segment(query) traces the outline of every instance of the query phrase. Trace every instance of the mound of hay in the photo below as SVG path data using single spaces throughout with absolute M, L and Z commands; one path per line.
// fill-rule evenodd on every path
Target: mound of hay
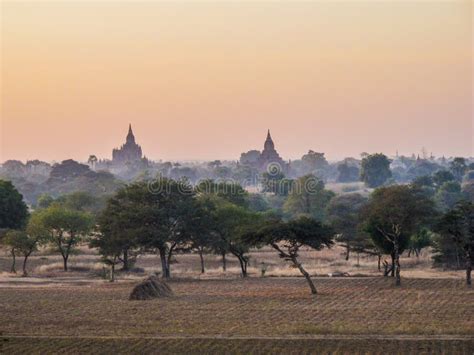
M 172 290 L 166 283 L 162 281 L 156 276 L 152 276 L 141 282 L 141 283 L 134 287 L 129 299 L 132 300 L 148 300 L 156 298 L 170 297 L 174 295 Z

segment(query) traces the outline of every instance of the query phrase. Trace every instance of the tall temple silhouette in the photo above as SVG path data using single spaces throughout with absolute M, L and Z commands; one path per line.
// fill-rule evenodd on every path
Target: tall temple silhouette
M 118 149 L 114 149 L 112 155 L 113 157 L 112 162 L 118 164 L 123 164 L 128 162 L 132 162 L 141 161 L 143 156 L 141 147 L 136 143 L 132 128 L 130 123 L 128 133 L 126 139 L 126 143 Z
M 271 137 L 270 130 L 268 130 L 266 139 L 264 144 L 264 148 L 259 158 L 258 163 L 260 170 L 264 171 L 268 169 L 268 164 L 277 164 L 281 167 L 281 171 L 286 170 L 286 165 L 282 158 L 279 155 L 275 148 L 274 142 Z

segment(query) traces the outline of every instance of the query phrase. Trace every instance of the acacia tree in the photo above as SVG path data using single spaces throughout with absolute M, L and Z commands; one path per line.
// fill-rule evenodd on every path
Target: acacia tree
M 345 259 L 349 260 L 350 251 L 357 251 L 364 250 L 369 244 L 368 236 L 360 231 L 359 224 L 359 215 L 362 208 L 368 200 L 367 198 L 357 193 L 335 196 L 330 202 L 327 208 L 327 215 L 328 221 L 334 229 L 337 234 L 336 241 L 342 244 L 346 249 L 346 255 Z
M 400 275 L 400 255 L 408 246 L 410 241 L 410 237 L 429 222 L 436 214 L 433 201 L 425 196 L 422 190 L 415 186 L 403 185 L 394 185 L 396 186 L 383 187 L 378 189 L 373 192 L 363 212 L 364 218 L 364 230 L 369 233 L 374 243 L 382 250 L 392 256 L 392 270 L 396 280 L 396 286 L 400 286 L 401 282 Z
M 130 270 L 131 265 L 134 261 L 133 251 L 138 247 L 138 242 L 140 235 L 140 230 L 142 227 L 141 221 L 137 218 L 137 209 L 132 208 L 133 204 L 129 198 L 128 189 L 125 188 L 120 190 L 112 197 L 107 202 L 106 206 L 97 219 L 98 232 L 91 241 L 90 246 L 98 248 L 104 262 L 112 267 L 112 273 L 115 273 L 115 266 L 122 263 L 122 270 L 126 271 Z
M 89 213 L 78 211 L 65 209 L 57 205 L 52 205 L 41 213 L 41 222 L 48 231 L 49 235 L 49 242 L 55 246 L 60 253 L 63 259 L 63 263 L 64 271 L 68 271 L 68 261 L 71 253 L 77 245 L 79 243 L 89 234 L 93 227 L 93 218 Z
M 198 204 L 202 209 L 195 208 L 198 225 L 193 226 L 190 230 L 195 229 L 190 234 L 192 243 L 202 256 L 202 251 L 205 247 L 222 256 L 222 261 L 223 271 L 226 271 L 226 256 L 229 252 L 238 258 L 241 268 L 243 277 L 247 276 L 247 271 L 248 258 L 247 254 L 248 248 L 239 238 L 239 232 L 242 231 L 243 223 L 251 224 L 251 216 L 257 217 L 258 213 L 253 213 L 247 210 L 249 206 L 249 195 L 243 187 L 237 183 L 224 181 L 204 180 L 195 188 Z M 201 265 L 203 271 L 203 259 L 201 255 Z M 235 212 L 235 219 L 231 214 Z M 204 211 L 198 212 L 204 208 Z
M 309 274 L 298 259 L 300 249 L 305 246 L 318 250 L 332 246 L 334 233 L 332 229 L 316 220 L 306 217 L 301 217 L 298 219 L 287 222 L 279 220 L 267 221 L 256 231 L 247 233 L 244 239 L 248 242 L 258 246 L 269 245 L 278 252 L 280 257 L 292 263 L 301 273 L 305 278 L 310 288 L 312 294 L 317 294 L 317 290 Z
M 254 228 L 260 221 L 261 215 L 225 201 L 218 202 L 216 210 L 214 214 L 214 231 L 219 238 L 218 244 L 237 258 L 240 265 L 242 277 L 247 277 L 248 273 L 247 272 L 248 263 L 250 258 L 248 254 L 250 245 L 242 239 L 242 236 L 250 229 Z
M 117 214 L 112 212 L 110 224 L 114 229 L 113 233 L 120 233 L 123 238 L 131 237 L 136 239 L 137 244 L 147 249 L 157 251 L 160 258 L 163 278 L 171 278 L 170 264 L 173 254 L 180 246 L 185 244 L 185 223 L 190 217 L 193 211 L 193 203 L 194 193 L 193 189 L 186 180 L 177 181 L 159 176 L 158 180 L 148 181 L 143 181 L 128 185 L 118 191 L 115 196 Z
M 218 240 L 213 228 L 215 224 L 214 214 L 215 214 L 216 207 L 212 200 L 207 195 L 200 195 L 194 201 L 194 207 L 192 212 L 184 224 L 183 232 L 189 244 L 189 249 L 198 251 L 200 259 L 201 273 L 205 273 L 204 254 L 205 250 L 212 250 Z
M 11 230 L 6 233 L 4 243 L 9 246 L 13 258 L 11 272 L 16 273 L 15 262 L 16 264 L 16 253 L 19 253 L 23 255 L 22 276 L 24 277 L 28 276 L 27 267 L 27 263 L 28 259 L 32 253 L 38 250 L 38 246 L 44 243 L 48 236 L 48 232 L 42 223 L 40 213 L 36 212 L 30 216 L 26 230 Z
M 471 275 L 474 262 L 474 204 L 467 201 L 461 201 L 451 210 L 444 214 L 437 225 L 437 230 L 442 237 L 451 239 L 462 253 L 466 263 L 466 284 L 471 287 L 472 283 Z

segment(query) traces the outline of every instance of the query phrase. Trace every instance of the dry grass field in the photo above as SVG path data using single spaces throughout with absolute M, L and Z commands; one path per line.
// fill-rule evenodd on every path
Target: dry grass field
M 299 277 L 271 252 L 265 250 L 252 253 L 252 275 L 245 280 L 239 278 L 235 260 L 230 260 L 230 270 L 224 274 L 219 268 L 220 260 L 214 256 L 206 256 L 209 272 L 200 277 L 198 257 L 194 255 L 179 255 L 173 267 L 174 280 L 170 281 L 175 297 L 150 301 L 129 301 L 128 296 L 135 283 L 147 273 L 156 270 L 158 259 L 152 256 L 141 258 L 137 264 L 142 272 L 120 275 L 119 282 L 110 283 L 99 277 L 101 269 L 97 256 L 89 252 L 73 257 L 73 270 L 67 274 L 60 271 L 57 257 L 48 255 L 37 256 L 32 261 L 30 278 L 13 277 L 5 272 L 0 279 L 1 351 L 7 353 L 240 353 L 399 353 L 455 353 L 474 354 L 474 290 L 465 288 L 461 273 L 430 269 L 429 257 L 402 259 L 406 269 L 402 287 L 396 290 L 391 279 L 381 277 L 376 270 L 376 260 L 362 258 L 359 267 L 354 266 L 355 258 L 345 262 L 340 255 L 341 249 L 320 253 L 308 252 L 302 257 L 313 275 L 320 294 L 312 298 L 303 278 Z M 344 271 L 359 277 L 334 278 L 323 277 L 327 272 Z M 259 266 L 262 261 L 269 265 L 266 277 L 259 277 Z M 0 266 L 4 272 L 8 270 L 9 258 L 0 258 Z

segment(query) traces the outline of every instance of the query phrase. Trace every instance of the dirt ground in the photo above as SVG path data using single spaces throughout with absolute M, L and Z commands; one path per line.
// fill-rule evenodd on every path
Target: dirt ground
M 296 353 L 446 353 L 474 354 L 474 291 L 463 284 L 462 273 L 432 269 L 428 256 L 403 259 L 402 288 L 394 288 L 392 279 L 381 277 L 376 268 L 376 259 L 361 258 L 357 267 L 355 257 L 347 262 L 340 256 L 341 250 L 319 253 L 308 252 L 303 257 L 305 264 L 314 276 L 319 295 L 311 296 L 304 280 L 273 253 L 263 250 L 252 254 L 251 278 L 239 279 L 236 261 L 231 259 L 227 273 L 221 271 L 219 257 L 206 255 L 207 273 L 199 274 L 199 258 L 195 255 L 179 255 L 172 271 L 174 279 L 168 282 L 176 295 L 171 298 L 148 301 L 129 301 L 128 297 L 133 287 L 144 275 L 158 270 L 158 259 L 153 256 L 139 258 L 136 273 L 121 274 L 117 283 L 111 283 L 100 277 L 103 271 L 96 255 L 90 253 L 74 256 L 72 272 L 61 272 L 57 256 L 41 255 L 32 259 L 30 278 L 20 278 L 7 273 L 10 260 L 5 257 L 1 258 L 0 296 L 1 332 L 0 352 L 11 353 L 111 353 Z M 343 271 L 358 277 L 330 278 L 326 273 Z M 260 277 L 261 262 L 267 265 L 265 277 Z

